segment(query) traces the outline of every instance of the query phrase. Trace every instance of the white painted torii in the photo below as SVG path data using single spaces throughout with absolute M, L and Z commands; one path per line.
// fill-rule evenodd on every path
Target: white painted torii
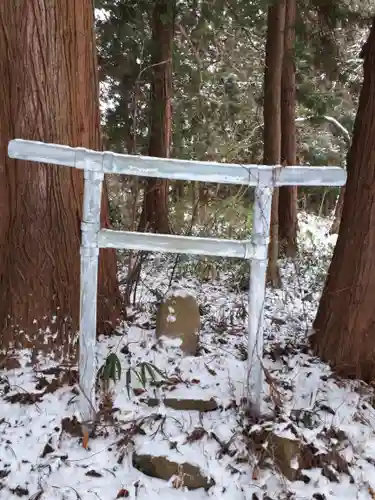
M 80 335 L 79 377 L 81 393 L 80 406 L 82 420 L 87 423 L 95 418 L 96 410 L 95 384 L 96 376 L 96 333 L 98 260 L 100 248 L 109 248 L 243 258 L 251 261 L 248 312 L 248 396 L 254 411 L 260 414 L 263 395 L 264 377 L 262 365 L 263 349 L 263 317 L 272 197 L 274 188 L 287 185 L 310 186 L 343 186 L 346 181 L 346 172 L 340 167 L 289 166 L 285 168 L 280 166 L 244 165 L 157 158 L 94 151 L 86 149 L 18 139 L 9 142 L 8 153 L 10 158 L 77 168 L 84 171 L 84 196 L 81 228 Z M 230 240 L 120 231 L 100 228 L 101 197 L 104 174 L 118 174 L 169 179 L 255 186 L 255 197 L 251 238 L 245 240 Z

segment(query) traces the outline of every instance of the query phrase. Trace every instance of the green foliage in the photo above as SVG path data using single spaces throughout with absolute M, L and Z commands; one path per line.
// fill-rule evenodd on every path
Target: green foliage
M 132 385 L 131 380 L 132 372 L 140 383 L 143 388 L 145 388 L 148 382 L 156 383 L 158 380 L 166 380 L 167 378 L 165 373 L 152 363 L 148 362 L 139 362 L 135 367 L 130 366 L 126 371 L 126 386 L 127 392 L 130 398 L 130 392 Z M 108 392 L 111 380 L 115 384 L 121 380 L 122 372 L 121 363 L 117 355 L 112 351 L 107 357 L 99 369 L 97 375 L 97 380 L 102 386 L 104 392 Z
M 153 364 L 149 362 L 140 362 L 134 367 L 129 367 L 126 372 L 126 386 L 128 395 L 130 398 L 131 382 L 131 378 L 132 372 L 136 377 L 142 386 L 145 390 L 148 381 L 155 383 L 158 375 L 162 380 L 166 380 L 166 374 Z
M 259 2 L 239 3 L 225 1 L 213 2 L 179 2 L 176 27 L 174 58 L 173 139 L 173 156 L 197 158 L 227 157 L 232 160 L 250 155 L 248 138 L 258 120 L 253 111 L 260 102 L 262 87 L 262 56 L 264 40 L 264 23 L 259 14 Z M 130 9 L 127 1 L 101 2 L 97 5 L 105 9 L 97 21 L 100 73 L 103 92 L 108 107 L 104 117 L 109 146 L 117 151 L 147 152 L 148 124 L 147 106 L 150 88 L 150 59 L 151 55 L 149 18 L 151 2 L 137 2 L 138 8 Z M 229 9 L 247 25 L 233 27 L 233 20 L 228 16 Z M 247 26 L 255 20 L 260 33 L 248 33 Z M 251 36 L 251 44 L 246 43 Z M 250 52 L 244 49 L 248 45 Z
M 114 384 L 121 379 L 121 363 L 118 357 L 115 353 L 110 353 L 103 364 L 99 369 L 97 374 L 97 378 L 102 384 L 105 391 L 108 391 L 110 382 L 112 380 Z

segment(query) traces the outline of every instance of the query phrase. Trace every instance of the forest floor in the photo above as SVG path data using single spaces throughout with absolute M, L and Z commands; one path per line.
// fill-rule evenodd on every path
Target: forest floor
M 79 428 L 71 418 L 77 410 L 73 378 L 52 393 L 53 386 L 61 372 L 46 361 L 40 363 L 37 370 L 26 367 L 28 355 L 24 355 L 24 367 L 0 373 L 0 498 L 4 500 L 28 499 L 37 500 L 112 500 L 125 497 L 142 500 L 200 500 L 219 497 L 223 500 L 334 499 L 366 500 L 375 499 L 375 397 L 372 388 L 359 381 L 349 381 L 338 378 L 307 349 L 307 335 L 314 317 L 335 238 L 327 235 L 330 221 L 311 216 L 300 215 L 301 256 L 294 262 L 282 262 L 283 290 L 267 290 L 265 310 L 265 365 L 272 380 L 269 405 L 278 407 L 277 417 L 255 426 L 248 422 L 240 406 L 245 393 L 246 364 L 246 320 L 247 292 L 238 290 L 237 285 L 246 283 L 243 265 L 231 263 L 231 267 L 215 272 L 215 277 L 202 282 L 187 259 L 179 267 L 185 272 L 178 282 L 195 294 L 201 307 L 202 323 L 200 356 L 182 357 L 177 347 L 158 345 L 154 337 L 155 291 L 167 291 L 173 261 L 167 269 L 165 258 L 154 256 L 145 268 L 128 324 L 119 336 L 101 340 L 98 346 L 100 366 L 110 351 L 114 351 L 122 362 L 122 377 L 106 398 L 113 401 L 115 411 L 101 424 L 85 450 L 79 435 Z M 166 375 L 158 377 L 158 384 L 147 371 L 148 383 L 143 388 L 141 363 L 146 361 Z M 189 400 L 203 411 L 173 409 L 175 401 Z M 150 470 L 162 477 L 175 469 L 176 475 L 168 481 L 151 477 L 140 471 Z M 206 490 L 185 488 L 190 480 L 190 486 L 206 486 Z M 126 376 L 129 366 L 133 368 L 131 380 Z

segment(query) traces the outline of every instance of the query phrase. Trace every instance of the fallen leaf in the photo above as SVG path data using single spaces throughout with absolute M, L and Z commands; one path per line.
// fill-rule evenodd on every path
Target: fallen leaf
M 102 474 L 94 470 L 89 470 L 89 471 L 85 473 L 85 475 L 90 477 L 94 477 L 99 478 L 97 477 L 102 477 Z
M 133 391 L 134 395 L 137 396 L 144 394 L 146 392 L 145 389 L 141 388 L 134 388 Z
M 85 449 L 88 449 L 89 435 L 89 433 L 86 429 L 85 431 L 84 429 L 83 434 L 82 444 Z
M 128 490 L 123 488 L 124 489 L 120 489 L 117 495 L 116 499 L 121 498 L 125 498 L 129 497 L 129 492 Z

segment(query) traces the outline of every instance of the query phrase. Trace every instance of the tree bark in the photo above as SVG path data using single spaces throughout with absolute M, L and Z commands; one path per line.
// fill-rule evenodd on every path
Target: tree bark
M 281 148 L 281 80 L 283 60 L 284 44 L 285 10 L 286 0 L 279 0 L 268 7 L 268 21 L 264 83 L 264 164 L 269 165 L 275 165 L 280 164 Z M 278 206 L 279 202 L 278 189 L 276 189 L 274 194 L 272 203 L 271 230 L 269 250 L 269 259 L 267 273 L 267 281 L 274 287 L 281 287 L 281 280 L 278 265 Z
M 172 108 L 171 104 L 172 94 L 172 62 L 176 4 L 175 0 L 155 0 L 152 16 L 152 40 L 153 44 L 152 63 L 153 76 L 151 89 L 150 112 L 150 129 L 149 156 L 169 158 L 171 142 Z M 149 230 L 162 233 L 170 233 L 170 228 L 168 212 L 168 196 L 169 184 L 167 180 L 149 178 L 146 185 L 143 207 L 139 230 Z
M 331 234 L 338 234 L 340 225 L 343 208 L 345 192 L 345 186 L 343 186 L 340 190 L 339 195 L 336 202 L 334 214 L 334 218 L 329 232 Z
M 93 5 L 92 0 L 3 0 L 0 4 L 0 72 L 3 82 L 0 97 L 0 309 L 0 348 L 3 354 L 22 347 L 30 348 L 35 352 L 53 353 L 59 359 L 75 359 L 80 299 L 80 229 L 83 195 L 83 173 L 76 169 L 12 160 L 7 157 L 7 146 L 10 139 L 19 138 L 100 149 L 101 141 L 95 45 Z M 120 315 L 120 298 L 116 275 L 116 256 L 114 250 L 101 251 L 98 299 L 98 332 L 109 333 Z M 108 225 L 108 206 L 106 196 L 103 201 L 103 225 Z
M 352 143 L 347 156 L 347 181 L 345 190 L 342 217 L 337 242 L 314 324 L 314 333 L 311 338 L 311 344 L 316 354 L 326 361 L 343 376 L 363 378 L 367 382 L 375 379 L 375 311 L 374 307 L 375 285 L 375 197 L 374 193 L 375 177 L 375 17 L 370 33 L 361 55 L 364 59 L 364 78 L 352 138 Z
M 295 73 L 295 33 L 296 11 L 296 0 L 286 0 L 285 28 L 284 41 L 284 52 L 281 87 L 281 163 L 284 165 L 296 165 L 296 131 L 295 116 L 296 96 Z M 279 226 L 279 242 L 280 246 L 288 257 L 294 257 L 297 252 L 297 186 L 283 186 L 279 188 L 279 204 L 278 208 Z

